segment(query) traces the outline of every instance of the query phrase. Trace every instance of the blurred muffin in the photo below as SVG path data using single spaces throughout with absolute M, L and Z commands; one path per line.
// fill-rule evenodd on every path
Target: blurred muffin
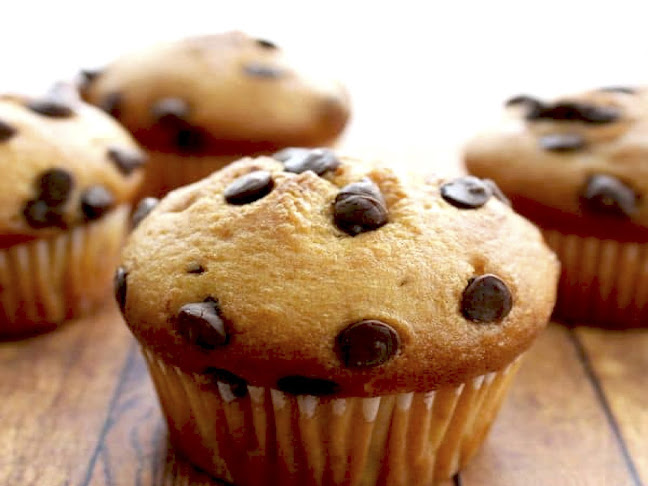
M 150 157 L 143 190 L 146 195 L 159 196 L 174 188 L 197 180 L 243 155 L 270 153 L 288 146 L 321 146 L 333 144 L 344 128 L 350 114 L 349 99 L 344 87 L 327 75 L 309 73 L 302 67 L 293 65 L 280 48 L 266 40 L 254 38 L 240 32 L 229 32 L 224 34 L 196 37 L 155 45 L 147 49 L 125 55 L 99 72 L 85 72 L 81 88 L 83 98 L 101 107 L 120 121 L 149 152 Z
M 399 175 L 380 165 L 335 156 L 300 165 L 264 157 L 242 159 L 201 181 L 170 193 L 157 207 L 141 211 L 115 278 L 116 297 L 130 328 L 142 346 L 176 448 L 197 465 L 221 479 L 243 486 L 274 484 L 307 485 L 429 485 L 434 480 L 449 477 L 468 461 L 485 437 L 522 355 L 547 321 L 554 303 L 558 264 L 537 230 L 502 202 L 496 186 L 471 176 L 450 181 Z
M 130 202 L 142 178 L 141 167 L 145 159 L 128 133 L 102 111 L 81 102 L 52 94 L 41 98 L 12 95 L 0 95 L 0 165 L 3 176 L 0 181 L 0 335 L 6 336 L 43 331 L 91 309 L 106 297 L 127 226 Z
M 648 208 L 645 200 L 648 189 L 648 94 L 644 89 L 613 87 L 591 91 L 546 102 L 527 96 L 518 96 L 508 101 L 505 121 L 491 131 L 475 138 L 465 148 L 465 163 L 470 173 L 494 179 L 511 200 L 515 209 L 541 227 L 548 243 L 557 253 L 562 263 L 562 274 L 556 312 L 557 318 L 576 323 L 588 323 L 613 327 L 641 326 L 648 322 Z

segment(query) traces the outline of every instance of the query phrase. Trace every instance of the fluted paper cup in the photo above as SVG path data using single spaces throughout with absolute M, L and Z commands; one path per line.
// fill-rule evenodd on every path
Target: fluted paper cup
M 150 350 L 144 349 L 144 353 L 169 429 L 170 440 L 178 451 L 197 466 L 216 477 L 239 486 L 266 486 L 271 483 L 286 486 L 429 486 L 435 481 L 451 477 L 473 456 L 489 430 L 519 364 L 519 359 L 502 370 L 478 377 L 458 386 L 442 388 L 423 393 L 405 393 L 372 397 L 327 398 L 289 395 L 275 389 L 250 386 L 242 390 L 226 383 L 213 381 L 204 375 L 186 373 L 177 367 L 167 364 Z
M 95 221 L 71 229 L 51 238 L 35 240 L 0 250 L 0 335 L 9 336 L 45 331 L 67 319 L 85 314 L 107 298 L 112 282 L 112 276 L 118 261 L 120 250 L 128 227 L 129 205 L 121 205 Z
M 622 242 L 562 233 L 554 230 L 543 230 L 548 245 L 558 254 L 562 267 L 555 318 L 577 324 L 593 324 L 611 328 L 623 328 L 648 326 L 648 244 L 642 243 Z

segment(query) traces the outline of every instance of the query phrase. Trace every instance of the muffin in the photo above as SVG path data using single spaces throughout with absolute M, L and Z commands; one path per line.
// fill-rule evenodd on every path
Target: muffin
M 167 420 L 172 443 L 187 459 L 216 477 L 240 486 L 266 485 L 268 476 L 281 485 L 429 485 L 432 480 L 449 477 L 468 461 L 486 435 L 523 354 L 546 323 L 554 303 L 559 264 L 534 227 L 510 209 L 494 184 L 470 176 L 450 181 L 399 174 L 380 164 L 334 156 L 300 167 L 268 157 L 244 158 L 196 183 L 174 191 L 155 206 L 151 200 L 139 213 L 115 277 L 115 294 L 126 321 L 141 346 Z
M 195 37 L 159 44 L 143 50 L 125 55 L 100 71 L 86 71 L 82 73 L 81 92 L 86 100 L 101 107 L 121 122 L 149 153 L 149 162 L 143 186 L 146 195 L 160 196 L 172 189 L 197 180 L 244 155 L 269 154 L 281 148 L 293 146 L 324 146 L 333 144 L 341 133 L 349 117 L 350 111 L 348 95 L 343 85 L 323 73 L 310 72 L 305 66 L 294 65 L 274 43 L 236 32 Z
M 465 162 L 469 173 L 494 179 L 511 200 L 516 210 L 540 226 L 549 245 L 559 256 L 563 266 L 555 317 L 571 323 L 600 325 L 613 328 L 643 326 L 648 320 L 648 206 L 645 202 L 648 186 L 648 96 L 644 89 L 612 87 L 559 98 L 548 103 L 528 96 L 518 96 L 508 101 L 504 122 L 492 130 L 477 137 L 468 143 L 465 152 Z
M 144 157 L 129 134 L 100 110 L 81 102 L 52 94 L 39 98 L 16 95 L 0 95 L 0 164 L 3 176 L 0 182 L 0 336 L 10 336 L 47 330 L 67 319 L 85 313 L 110 295 L 111 280 L 128 224 L 130 200 L 137 191 Z

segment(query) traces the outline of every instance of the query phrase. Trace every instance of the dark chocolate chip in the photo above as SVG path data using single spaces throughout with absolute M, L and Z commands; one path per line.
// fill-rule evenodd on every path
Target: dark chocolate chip
M 481 179 L 473 176 L 465 176 L 443 184 L 440 188 L 441 197 L 455 207 L 462 209 L 471 209 L 478 208 L 486 204 L 492 195 L 492 191 L 488 184 Z
M 311 149 L 299 147 L 288 147 L 277 152 L 272 155 L 272 158 L 281 162 L 284 163 L 293 157 L 302 157 L 307 155 L 311 150 Z
M 247 382 L 242 378 L 224 369 L 209 367 L 204 370 L 203 374 L 207 376 L 215 382 L 220 382 L 229 385 L 233 395 L 238 398 L 246 397 L 247 393 Z
M 63 219 L 63 215 L 59 207 L 52 207 L 42 200 L 29 200 L 26 204 L 23 210 L 23 214 L 28 224 L 35 229 L 39 229 L 49 227 L 56 227 L 65 228 L 66 225 Z
M 174 125 L 180 122 L 186 121 L 190 112 L 190 108 L 187 102 L 181 98 L 173 97 L 169 97 L 158 100 L 151 106 L 151 114 L 156 122 L 168 125 Z
M 234 181 L 225 189 L 224 194 L 226 202 L 233 205 L 242 205 L 250 203 L 262 198 L 271 192 L 274 186 L 274 182 L 270 172 L 263 170 L 258 170 L 240 177 Z
M 124 313 L 125 309 L 127 293 L 127 280 L 128 272 L 122 267 L 118 267 L 114 275 L 113 283 L 114 295 L 115 299 L 119 306 L 120 312 Z
M 121 116 L 123 100 L 123 96 L 118 92 L 111 92 L 106 95 L 103 99 L 100 104 L 100 108 L 113 117 L 117 119 Z
M 388 212 L 385 200 L 377 185 L 371 179 L 366 178 L 359 182 L 352 183 L 342 188 L 336 197 L 333 208 L 334 220 L 337 227 L 352 236 L 364 232 L 378 229 L 388 222 Z
M 80 73 L 83 86 L 87 86 L 96 80 L 102 73 L 102 69 L 81 69 Z
M 74 110 L 68 104 L 58 97 L 49 97 L 47 98 L 36 99 L 28 102 L 27 107 L 33 111 L 42 115 L 55 118 L 66 118 L 70 117 L 74 114 Z
M 546 106 L 537 112 L 527 114 L 527 119 L 532 120 L 536 120 L 549 119 L 555 121 L 576 121 L 593 124 L 601 124 L 610 123 L 616 121 L 620 118 L 621 114 L 617 108 L 610 106 L 599 106 L 586 103 L 574 102 L 560 102 L 555 104 Z
M 507 286 L 501 279 L 494 275 L 490 274 L 486 274 L 477 277 L 470 280 L 463 292 L 461 306 L 461 312 L 465 318 L 474 321 L 487 323 L 500 321 L 508 315 L 512 308 L 513 303 L 511 294 Z
M 337 383 L 326 379 L 312 378 L 299 375 L 293 375 L 280 378 L 277 383 L 277 388 L 284 393 L 295 395 L 306 395 L 321 396 L 334 394 L 338 392 L 340 387 Z
M 179 334 L 184 337 L 187 341 L 208 350 L 212 350 L 227 343 L 228 337 L 224 322 L 220 315 L 220 311 L 217 302 L 213 300 L 208 300 L 203 302 L 192 303 L 186 304 L 180 308 L 176 321 Z
M 306 151 L 306 153 L 295 153 L 284 162 L 285 169 L 286 171 L 299 174 L 309 170 L 313 171 L 317 175 L 321 175 L 328 171 L 334 170 L 339 166 L 340 162 L 334 153 L 330 150 L 321 148 Z
M 115 201 L 113 194 L 108 189 L 103 186 L 95 185 L 84 191 L 81 196 L 81 209 L 87 221 L 94 220 L 105 214 L 113 205 Z
M 175 146 L 180 150 L 184 152 L 189 152 L 193 153 L 201 151 L 205 146 L 206 143 L 205 136 L 202 131 L 196 128 L 182 128 L 177 131 L 175 135 Z
M 585 210 L 604 215 L 621 218 L 630 218 L 637 210 L 637 196 L 633 189 L 629 187 L 618 179 L 612 176 L 601 174 L 590 176 L 587 181 L 581 197 L 581 201 Z
M 575 133 L 556 133 L 552 134 L 544 135 L 539 138 L 539 143 L 541 148 L 548 151 L 559 152 L 567 152 L 579 150 L 585 147 L 586 143 L 585 139 L 582 135 Z
M 599 89 L 599 91 L 610 92 L 616 92 L 628 94 L 634 94 L 638 91 L 635 88 L 623 86 L 607 86 L 609 87 L 604 87 Z
M 70 173 L 62 169 L 54 168 L 42 173 L 37 184 L 37 198 L 45 202 L 48 206 L 55 207 L 60 205 L 67 201 L 74 184 L 73 178 Z
M 245 65 L 243 68 L 245 74 L 252 77 L 264 79 L 278 79 L 284 76 L 285 72 L 284 70 L 274 66 L 271 66 L 254 62 Z
M 0 142 L 6 141 L 7 140 L 14 136 L 17 132 L 17 130 L 11 125 L 1 120 L 0 121 Z
M 159 199 L 152 197 L 147 197 L 141 200 L 140 200 L 132 216 L 132 227 L 135 228 L 140 224 L 143 219 L 147 217 L 150 212 L 158 205 Z
M 377 320 L 364 320 L 349 325 L 338 334 L 336 342 L 336 351 L 339 358 L 345 366 L 362 368 L 378 366 L 388 361 L 400 350 L 400 339 L 398 333 L 390 326 Z
M 278 46 L 274 43 L 268 40 L 258 38 L 260 39 L 256 39 L 256 41 L 257 45 L 266 49 L 270 49 L 273 50 L 278 49 Z
M 122 174 L 127 175 L 131 174 L 135 170 L 143 166 L 146 160 L 145 156 L 138 150 L 130 148 L 116 147 L 110 147 L 108 150 L 108 157 L 116 166 Z
M 490 179 L 482 179 L 482 182 L 490 189 L 493 196 L 501 202 L 511 207 L 511 202 L 494 181 Z
M 543 106 L 542 102 L 536 98 L 526 95 L 518 95 L 507 100 L 504 104 L 508 107 L 517 106 L 522 106 L 526 111 L 525 117 L 532 117 L 542 110 Z
M 187 273 L 192 274 L 201 274 L 205 272 L 205 268 L 200 264 L 195 262 L 191 262 L 193 263 L 188 264 L 186 268 Z

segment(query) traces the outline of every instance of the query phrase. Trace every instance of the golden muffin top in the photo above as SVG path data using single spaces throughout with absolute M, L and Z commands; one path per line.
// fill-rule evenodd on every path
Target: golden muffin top
M 198 182 L 172 192 L 157 204 L 148 198 L 136 212 L 137 225 L 127 244 L 115 280 L 116 296 L 129 326 L 142 345 L 164 360 L 192 373 L 217 373 L 258 386 L 273 387 L 289 393 L 317 395 L 370 396 L 400 392 L 430 390 L 503 368 L 523 352 L 546 324 L 554 303 L 559 264 L 535 227 L 512 211 L 494 183 L 469 176 L 451 180 L 399 173 L 381 164 L 337 156 L 329 150 L 288 149 L 270 157 L 244 158 Z
M 119 120 L 147 148 L 163 152 L 200 155 L 245 154 L 293 145 L 316 146 L 330 144 L 341 133 L 350 115 L 349 97 L 344 86 L 326 73 L 313 73 L 289 60 L 281 49 L 270 41 L 251 37 L 241 32 L 234 31 L 221 34 L 194 37 L 158 44 L 123 56 L 99 71 L 85 73 L 81 91 L 85 99 L 101 107 Z

